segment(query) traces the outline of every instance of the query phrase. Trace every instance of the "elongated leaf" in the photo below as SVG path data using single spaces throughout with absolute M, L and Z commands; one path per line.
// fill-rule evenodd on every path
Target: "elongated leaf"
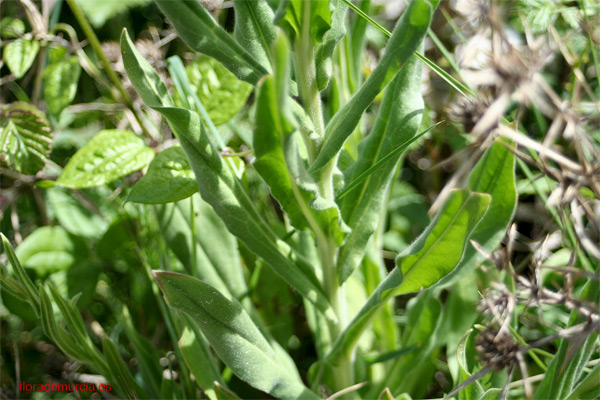
M 214 390 L 214 382 L 218 382 L 220 385 L 225 386 L 223 381 L 203 336 L 202 335 L 191 318 L 185 314 L 181 314 L 184 324 L 183 332 L 179 341 L 179 346 L 185 361 L 192 374 L 193 374 L 198 385 L 207 395 L 210 399 L 217 399 Z
M 186 44 L 194 50 L 215 58 L 240 79 L 255 85 L 261 77 L 269 71 L 243 47 L 234 40 L 224 29 L 220 27 L 197 0 L 182 0 L 178 1 L 166 0 L 154 0 L 158 7 L 168 18 Z
M 266 70 L 270 70 L 270 53 L 271 43 L 275 40 L 276 34 L 273 23 L 274 13 L 266 0 L 257 0 L 253 1 L 239 0 L 234 0 L 235 16 L 235 22 L 234 35 L 236 39 Z
M 377 288 L 362 308 L 338 338 L 326 359 L 331 363 L 335 364 L 337 357 L 342 354 L 350 352 L 378 310 L 393 296 L 421 290 L 435 285 L 440 279 L 451 271 L 459 262 L 473 230 L 485 214 L 490 201 L 490 195 L 475 193 L 464 189 L 453 191 L 435 219 L 413 244 L 400 254 L 396 260 L 396 266 Z
M 110 338 L 104 337 L 102 340 L 102 346 L 107 362 L 110 366 L 109 375 L 107 375 L 112 377 L 111 382 L 115 382 L 120 389 L 129 399 L 143 398 L 148 397 L 136 382 L 130 370 L 124 362 L 120 355 L 116 346 Z
M 311 168 L 311 173 L 319 170 L 338 154 L 348 136 L 354 131 L 363 113 L 379 93 L 390 81 L 403 65 L 421 44 L 431 21 L 432 15 L 435 8 L 431 5 L 429 0 L 413 0 L 399 21 L 389 41 L 385 52 L 379 63 L 367 80 L 349 101 L 335 115 L 327 125 L 325 135 L 325 141 Z
M 4 49 L 3 56 L 4 61 L 11 72 L 16 78 L 22 78 L 34 62 L 40 47 L 40 45 L 38 41 L 34 39 L 19 38 L 6 45 Z
M 352 182 L 396 148 L 414 137 L 421 122 L 423 103 L 420 91 L 421 67 L 419 60 L 412 58 L 401 70 L 387 88 L 375 126 L 372 132 L 359 144 L 359 158 L 345 173 L 345 182 Z M 399 156 L 394 159 L 386 162 L 380 166 L 358 187 L 344 197 L 341 203 L 342 215 L 352 230 L 340 251 L 337 267 L 341 282 L 345 281 L 360 263 L 363 257 L 368 240 L 377 228 L 385 191 L 390 183 L 399 160 Z
M 277 75 L 264 78 L 259 85 L 258 90 L 256 112 L 257 127 L 254 134 L 253 148 L 256 156 L 255 167 L 270 187 L 272 193 L 289 216 L 293 226 L 301 230 L 312 226 L 313 230 L 324 233 L 323 240 L 327 237 L 334 237 L 337 245 L 341 244 L 344 234 L 340 225 L 339 211 L 335 203 L 326 200 L 318 195 L 318 186 L 306 172 L 297 147 L 297 138 L 293 133 L 295 129 L 292 123 L 291 110 L 288 109 L 287 70 L 287 46 L 283 36 L 276 42 L 274 66 Z
M 331 0 L 330 5 L 334 11 L 331 14 L 331 22 L 330 29 L 323 35 L 322 42 L 316 46 L 315 58 L 317 78 L 317 86 L 319 90 L 325 89 L 328 85 L 333 73 L 333 61 L 332 59 L 333 53 L 339 41 L 343 38 L 346 33 L 345 25 L 347 14 L 347 8 L 340 4 L 340 0 Z
M 195 177 L 184 151 L 180 146 L 173 146 L 160 153 L 150 164 L 146 175 L 135 184 L 128 197 L 127 201 L 149 204 L 162 204 L 182 200 L 191 196 L 198 191 L 198 188 Z
M 77 56 L 73 56 L 49 65 L 44 72 L 44 87 L 43 91 L 48 110 L 51 114 L 58 115 L 66 107 L 71 103 L 75 96 L 81 71 L 81 67 Z
M 515 154 L 499 142 L 495 142 L 476 165 L 470 176 L 468 186 L 471 191 L 491 194 L 491 203 L 488 211 L 473 233 L 471 239 L 476 242 L 483 248 L 489 252 L 493 252 L 501 242 L 516 210 L 517 198 L 515 178 Z M 462 260 L 455 270 L 440 282 L 440 286 L 446 286 L 450 285 L 462 276 L 471 272 L 486 256 L 477 250 L 469 243 Z
M 273 349 L 237 301 L 227 298 L 215 289 L 199 280 L 178 274 L 161 271 L 152 271 L 170 306 L 185 312 L 194 319 L 215 351 L 224 362 L 241 379 L 256 388 L 272 395 L 277 398 L 292 399 L 315 399 L 320 398 L 304 386 L 299 379 L 288 374 L 287 370 L 282 367 Z
M 461 339 L 456 350 L 459 369 L 459 383 L 464 382 L 472 376 L 473 369 L 473 354 L 477 354 L 474 345 L 474 338 L 475 334 L 471 328 Z M 472 400 L 479 399 L 484 393 L 484 389 L 479 381 L 475 381 L 474 383 L 466 387 L 458 393 L 458 398 L 461 400 Z
M 200 56 L 188 65 L 185 69 L 190 85 L 190 89 L 195 93 L 202 104 L 211 120 L 216 126 L 224 124 L 237 114 L 244 105 L 253 88 L 250 84 L 239 80 L 236 76 L 229 71 L 220 63 L 214 59 L 207 56 Z M 178 97 L 178 91 L 174 99 L 176 105 L 181 106 L 182 104 Z
M 146 104 L 162 114 L 168 121 L 187 154 L 196 176 L 203 199 L 211 205 L 230 231 L 244 242 L 249 249 L 262 258 L 289 284 L 317 306 L 329 318 L 335 320 L 335 315 L 310 265 L 303 263 L 293 263 L 280 249 L 290 249 L 285 243 L 280 241 L 261 218 L 241 184 L 233 175 L 207 137 L 198 114 L 185 109 L 175 108 L 164 84 L 135 48 L 124 30 L 121 43 L 125 67 L 134 86 Z
M 52 143 L 52 135 L 49 123 L 42 112 L 30 104 L 20 102 L 16 102 L 0 109 L 0 160 L 16 171 L 31 175 L 35 174 L 43 168 L 48 159 Z
M 97 133 L 95 137 L 76 153 L 66 165 L 56 183 L 63 186 L 73 188 L 85 188 L 103 185 L 114 181 L 146 166 L 154 158 L 154 151 L 145 145 L 143 140 L 132 132 L 120 130 L 104 130 Z
M 18 259 L 12 246 L 4 234 L 0 232 L 0 236 L 2 240 L 3 249 L 7 256 L 8 260 L 12 266 L 14 272 L 26 296 L 26 299 L 32 307 L 38 317 L 40 314 L 40 298 L 38 290 L 25 271 Z

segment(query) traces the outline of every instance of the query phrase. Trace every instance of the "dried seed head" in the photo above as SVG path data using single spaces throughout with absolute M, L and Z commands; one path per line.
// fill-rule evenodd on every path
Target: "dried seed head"
M 480 96 L 476 98 L 460 97 L 450 106 L 448 113 L 451 119 L 457 123 L 463 125 L 466 133 L 471 132 L 473 128 L 477 123 L 485 112 L 489 104 L 487 97 Z
M 508 333 L 499 332 L 491 328 L 488 328 L 477 335 L 475 343 L 475 348 L 479 354 L 479 358 L 483 364 L 497 370 L 512 366 L 516 360 L 519 347 Z
M 485 314 L 495 316 L 493 315 L 503 316 L 506 311 L 507 311 L 509 303 L 509 293 L 505 291 L 491 289 L 486 292 L 485 298 L 480 301 L 478 308 Z

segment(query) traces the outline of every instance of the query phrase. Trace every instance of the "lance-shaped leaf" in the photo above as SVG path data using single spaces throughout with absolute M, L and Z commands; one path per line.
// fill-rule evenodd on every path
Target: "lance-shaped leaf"
M 10 43 L 5 46 L 3 56 L 4 61 L 13 75 L 17 78 L 23 77 L 33 63 L 36 57 L 40 47 L 40 43 L 34 39 L 19 38 Z
M 331 25 L 329 30 L 323 35 L 322 42 L 316 46 L 315 57 L 317 80 L 317 86 L 320 91 L 327 87 L 333 73 L 333 61 L 332 59 L 333 53 L 338 43 L 346 33 L 346 27 L 345 27 L 347 12 L 347 7 L 341 5 L 339 0 L 332 0 L 331 3 L 333 10 L 331 14 Z
M 175 108 L 164 84 L 135 48 L 125 30 L 121 39 L 124 65 L 132 83 L 146 104 L 162 114 L 171 126 L 187 155 L 196 176 L 203 199 L 211 205 L 230 231 L 241 240 L 253 252 L 264 259 L 284 280 L 317 306 L 328 318 L 335 320 L 335 315 L 316 277 L 310 267 L 304 263 L 293 263 L 279 248 L 289 249 L 288 245 L 278 239 L 268 226 L 262 219 L 242 185 L 234 176 L 210 141 L 202 125 L 200 115 L 185 109 Z
M 59 115 L 61 111 L 71 103 L 75 96 L 81 71 L 81 67 L 77 56 L 72 56 L 49 65 L 44 72 L 44 86 L 43 93 L 49 112 L 54 115 Z
M 359 145 L 359 158 L 345 173 L 345 182 L 352 182 L 396 148 L 414 137 L 420 125 L 423 109 L 423 100 L 420 92 L 421 64 L 416 58 L 412 58 L 395 77 L 386 90 L 376 123 L 372 131 Z M 338 271 L 341 282 L 345 281 L 360 263 L 363 257 L 368 240 L 377 228 L 385 192 L 390 183 L 399 160 L 399 156 L 379 166 L 357 187 L 348 193 L 340 202 L 343 216 L 352 230 L 340 251 L 338 259 Z
M 338 338 L 326 358 L 328 362 L 335 365 L 339 356 L 350 353 L 360 337 L 380 308 L 393 296 L 412 292 L 428 288 L 434 285 L 444 276 L 451 272 L 461 260 L 465 248 L 474 229 L 484 216 L 490 201 L 490 195 L 477 193 L 464 189 L 453 191 L 435 219 L 413 244 L 400 254 L 396 260 L 396 266 L 392 271 L 381 283 L 369 298 L 365 304 Z
M 235 22 L 234 35 L 236 39 L 266 70 L 270 70 L 270 53 L 271 43 L 275 40 L 276 34 L 273 23 L 274 13 L 266 0 L 256 0 L 252 1 L 240 0 L 234 0 L 235 16 Z
M 179 274 L 161 271 L 153 271 L 154 276 L 164 294 L 169 305 L 184 312 L 194 319 L 217 354 L 223 361 L 238 377 L 252 386 L 277 398 L 290 399 L 315 399 L 320 398 L 306 388 L 298 378 L 283 368 L 275 352 L 248 315 L 235 299 L 228 299 L 215 289 L 199 280 Z
M 167 17 L 185 43 L 194 50 L 215 58 L 240 79 L 255 85 L 261 77 L 269 71 L 222 28 L 215 21 L 208 11 L 196 0 L 182 0 L 178 1 L 166 0 L 154 0 L 158 7 Z
M 42 112 L 33 106 L 23 102 L 15 102 L 0 109 L 0 159 L 10 167 L 19 172 L 33 175 L 42 169 L 48 159 L 52 143 L 52 137 L 49 123 Z
M 401 67 L 421 44 L 428 28 L 437 2 L 433 6 L 429 0 L 413 0 L 397 24 L 389 41 L 385 52 L 379 63 L 367 80 L 348 102 L 338 111 L 328 124 L 326 128 L 324 143 L 311 168 L 311 173 L 319 170 L 338 154 L 348 136 L 353 132 L 363 114 L 366 109 L 391 80 Z
M 491 253 L 498 247 L 504 237 L 515 212 L 517 203 L 517 198 L 515 170 L 515 157 L 513 152 L 507 148 L 508 143 L 502 144 L 496 140 L 476 165 L 469 178 L 468 188 L 473 191 L 481 193 L 487 193 L 491 195 L 491 202 L 488 211 L 473 233 L 471 239 L 484 249 Z M 469 243 L 462 260 L 455 270 L 440 282 L 440 286 L 446 286 L 450 285 L 461 277 L 470 272 L 481 262 L 485 259 L 485 255 Z
M 62 186 L 73 188 L 85 188 L 97 186 L 112 182 L 144 167 L 154 158 L 154 151 L 146 145 L 142 139 L 132 132 L 121 130 L 104 130 L 97 133 L 92 140 L 74 154 L 63 170 L 56 183 Z
M 161 204 L 179 201 L 189 197 L 198 191 L 197 183 L 193 172 L 183 149 L 179 146 L 173 146 L 161 152 L 150 164 L 146 175 L 135 184 L 128 197 L 127 201 L 149 204 Z
M 293 134 L 295 128 L 292 123 L 291 111 L 288 107 L 287 72 L 288 48 L 285 39 L 282 35 L 274 45 L 274 67 L 276 76 L 268 76 L 260 82 L 257 95 L 256 118 L 257 127 L 254 133 L 253 147 L 256 155 L 255 167 L 269 186 L 273 195 L 288 215 L 293 226 L 301 230 L 311 226 L 313 230 L 322 232 L 328 237 L 334 237 L 338 246 L 343 239 L 344 233 L 340 227 L 339 211 L 335 203 L 327 201 L 318 195 L 318 187 L 306 172 L 297 147 L 297 136 Z

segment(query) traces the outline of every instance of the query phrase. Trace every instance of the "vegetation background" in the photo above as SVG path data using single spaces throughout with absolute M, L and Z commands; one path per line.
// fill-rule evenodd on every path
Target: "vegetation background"
M 1 165 L 0 226 L 4 240 L 0 278 L 0 398 L 260 398 L 346 395 L 350 398 L 482 398 L 591 399 L 600 396 L 598 267 L 600 263 L 600 5 L 594 0 L 441 0 L 412 65 L 422 68 L 421 78 L 406 86 L 406 103 L 423 101 L 422 121 L 410 144 L 397 153 L 379 210 L 370 215 L 379 222 L 353 276 L 344 283 L 348 313 L 357 312 L 406 248 L 443 213 L 456 188 L 473 188 L 472 170 L 492 175 L 488 165 L 509 166 L 491 197 L 505 206 L 506 221 L 490 228 L 494 235 L 465 236 L 454 253 L 461 272 L 445 276 L 434 289 L 404 293 L 389 301 L 360 340 L 351 361 L 352 381 L 346 382 L 339 366 L 322 372 L 335 336 L 304 295 L 271 269 L 240 237 L 229 234 L 210 206 L 200 199 L 193 169 L 171 128 L 142 94 L 122 56 L 128 48 L 124 27 L 141 55 L 164 82 L 176 106 L 200 112 L 213 145 L 273 233 L 296 250 L 312 240 L 311 234 L 294 230 L 294 219 L 263 174 L 254 137 L 265 123 L 259 95 L 266 82 L 241 81 L 222 64 L 189 48 L 172 16 L 149 0 L 24 0 L 0 1 L 0 127 Z M 169 275 L 152 276 L 151 270 L 179 272 L 202 279 L 238 300 L 274 348 L 288 354 L 298 372 L 302 396 L 266 390 L 264 382 L 240 373 L 237 363 L 225 360 L 208 335 L 170 300 L 170 308 L 162 297 Z M 349 33 L 332 45 L 328 80 L 318 93 L 325 122 L 331 121 L 384 60 L 387 40 L 407 6 L 403 0 L 360 0 L 340 18 L 352 2 L 324 1 L 325 12 L 311 27 L 324 43 L 339 17 Z M 381 90 L 343 146 L 337 166 L 343 172 L 363 154 L 360 146 L 389 107 Z M 113 393 L 19 393 L 20 381 L 31 383 L 112 383 Z M 239 1 L 201 1 L 218 26 L 237 40 Z M 283 17 L 278 25 L 295 47 L 291 20 Z M 284 1 L 263 2 L 275 13 Z M 300 103 L 310 112 L 299 78 Z M 458 260 L 466 253 L 475 260 L 463 265 Z M 493 164 L 496 156 L 512 162 Z M 200 265 L 215 265 L 209 273 Z

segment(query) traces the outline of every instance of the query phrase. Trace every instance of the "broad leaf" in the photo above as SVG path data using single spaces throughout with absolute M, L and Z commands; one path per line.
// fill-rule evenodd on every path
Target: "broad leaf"
M 79 199 L 74 197 L 72 193 L 64 189 L 57 187 L 47 189 L 48 200 L 51 208 L 60 225 L 72 234 L 89 238 L 100 238 L 108 227 L 108 222 L 105 217 L 96 210 L 94 205 L 88 207 Z
M 78 151 L 70 160 L 57 180 L 57 184 L 72 188 L 85 188 L 103 185 L 114 181 L 133 172 L 145 167 L 154 158 L 154 151 L 145 145 L 143 140 L 132 132 L 120 130 L 104 130 L 97 133 L 91 141 Z
M 393 296 L 417 291 L 428 288 L 434 285 L 443 277 L 452 271 L 460 261 L 471 234 L 487 210 L 490 200 L 490 195 L 475 193 L 465 189 L 453 191 L 435 219 L 416 241 L 397 257 L 396 266 L 392 271 L 381 283 L 362 308 L 338 338 L 326 359 L 335 365 L 338 356 L 349 353 L 353 350 L 354 346 L 378 310 Z
M 32 65 L 36 57 L 40 47 L 40 43 L 34 39 L 19 38 L 6 45 L 4 49 L 3 56 L 4 61 L 11 72 L 16 78 L 22 78 Z
M 5 38 L 17 38 L 21 36 L 25 33 L 25 28 L 26 30 L 25 23 L 21 20 L 16 18 L 10 17 L 5 17 L 0 20 L 0 37 Z
M 51 114 L 58 115 L 67 106 L 71 103 L 75 96 L 81 71 L 81 67 L 77 57 L 73 56 L 49 65 L 44 72 L 44 87 L 43 91 L 48 110 Z
M 431 21 L 434 9 L 428 0 L 414 0 L 408 7 L 397 24 L 389 41 L 385 52 L 374 71 L 367 80 L 348 102 L 339 110 L 327 125 L 325 135 L 325 141 L 311 168 L 311 172 L 319 171 L 323 167 L 338 154 L 348 136 L 354 131 L 363 113 L 375 98 L 386 86 L 403 65 L 421 44 Z
M 239 0 L 234 0 L 235 16 L 235 22 L 234 35 L 236 39 L 266 70 L 270 70 L 270 53 L 271 43 L 275 40 L 276 34 L 273 23 L 274 13 L 266 0 L 257 0 L 253 1 Z
M 162 114 L 170 124 L 187 154 L 196 176 L 203 199 L 210 204 L 226 225 L 229 231 L 238 237 L 253 252 L 264 259 L 284 280 L 317 306 L 329 318 L 335 321 L 335 315 L 310 265 L 306 263 L 292 262 L 287 255 L 290 251 L 289 246 L 278 239 L 268 226 L 262 219 L 242 185 L 233 175 L 218 152 L 211 143 L 202 125 L 199 115 L 188 110 L 174 107 L 165 85 L 135 48 L 125 30 L 122 36 L 121 43 L 125 68 L 132 83 L 146 104 Z
M 283 35 L 276 43 L 274 63 L 275 76 L 269 76 L 263 79 L 259 85 L 256 103 L 256 120 L 257 127 L 254 134 L 253 146 L 256 156 L 255 167 L 269 186 L 273 195 L 290 218 L 291 224 L 301 230 L 311 226 L 315 232 L 324 234 L 319 240 L 326 240 L 325 237 L 333 237 L 337 245 L 341 244 L 344 234 L 340 224 L 339 211 L 335 203 L 327 201 L 318 194 L 318 187 L 305 170 L 303 161 L 300 157 L 297 145 L 298 137 L 293 134 L 295 128 L 288 104 L 287 48 Z
M 195 278 L 163 271 L 152 271 L 169 305 L 184 312 L 194 319 L 219 357 L 239 378 L 252 386 L 277 398 L 290 399 L 316 399 L 320 397 L 308 390 L 296 376 L 288 373 L 287 369 L 281 367 L 279 359 L 273 349 L 237 301 L 226 297 L 212 287 Z
M 80 238 L 70 234 L 59 226 L 44 226 L 38 228 L 25 238 L 25 240 L 16 248 L 16 255 L 25 267 L 35 270 L 38 276 L 45 276 L 54 272 L 68 269 L 73 266 L 79 261 L 88 256 L 88 250 L 84 241 Z
M 191 89 L 198 97 L 212 121 L 216 126 L 224 124 L 237 114 L 244 105 L 253 88 L 250 84 L 239 80 L 236 76 L 226 69 L 221 63 L 210 57 L 204 56 L 199 56 L 185 68 Z M 177 92 L 174 99 L 176 105 L 183 106 Z
M 351 183 L 396 148 L 414 137 L 420 125 L 424 105 L 420 90 L 421 74 L 421 63 L 413 57 L 402 69 L 390 84 L 386 90 L 376 123 L 372 131 L 359 145 L 359 158 L 345 173 L 345 181 Z M 398 164 L 399 156 L 380 166 L 357 187 L 350 192 L 340 201 L 343 217 L 352 230 L 340 251 L 338 259 L 338 271 L 341 282 L 345 281 L 361 262 L 369 239 L 375 231 L 378 225 L 385 194 Z
M 173 146 L 163 151 L 150 163 L 146 175 L 137 182 L 132 189 L 126 201 L 149 204 L 162 204 L 182 200 L 191 196 L 198 191 L 198 186 L 193 172 L 183 149 L 179 146 Z
M 0 159 L 10 167 L 19 172 L 33 175 L 40 171 L 48 160 L 52 142 L 52 136 L 49 124 L 42 112 L 33 106 L 22 102 L 15 102 L 1 109 L 0 116 L 0 146 L 1 150 Z
M 214 58 L 220 62 L 240 79 L 255 85 L 260 78 L 268 72 L 261 63 L 252 56 L 243 46 L 238 43 L 220 26 L 216 22 L 207 10 L 196 0 L 182 0 L 178 1 L 166 0 L 154 0 L 158 7 L 167 17 L 179 35 L 190 48 Z
M 151 0 L 117 0 L 99 1 L 75 0 L 95 28 L 101 28 L 109 19 L 127 11 L 128 9 L 143 6 L 151 2 Z

